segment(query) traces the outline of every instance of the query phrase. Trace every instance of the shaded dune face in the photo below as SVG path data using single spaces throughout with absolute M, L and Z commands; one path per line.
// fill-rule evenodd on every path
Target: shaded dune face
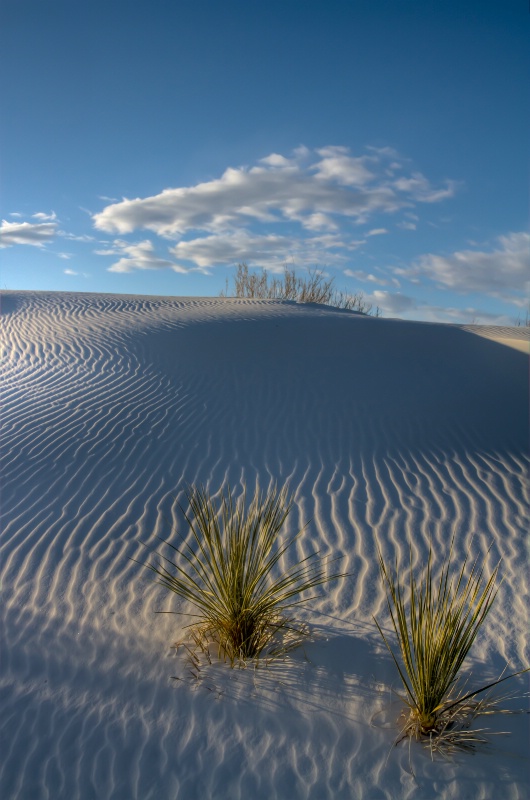
M 370 681 L 392 682 L 391 664 L 373 637 L 372 614 L 384 615 L 384 597 L 378 574 L 377 546 L 389 557 L 408 558 L 409 541 L 418 565 L 424 561 L 430 542 L 441 560 L 455 529 L 457 553 L 502 558 L 504 581 L 483 638 L 476 644 L 474 669 L 498 672 L 507 659 L 515 665 L 525 662 L 527 601 L 526 538 L 528 447 L 528 359 L 522 352 L 455 326 L 376 319 L 328 308 L 271 301 L 12 292 L 2 297 L 3 395 L 2 478 L 3 532 L 1 541 L 3 670 L 0 686 L 6 711 L 0 730 L 9 747 L 0 774 L 0 794 L 4 797 L 155 797 L 183 798 L 253 796 L 371 797 L 372 786 L 381 786 L 379 797 L 392 797 L 402 758 L 384 768 L 390 741 L 366 723 L 378 706 Z M 279 683 L 264 678 L 260 701 L 240 677 L 238 702 L 213 703 L 205 694 L 169 680 L 176 669 L 168 648 L 182 629 L 182 618 L 152 612 L 177 607 L 129 557 L 144 559 L 140 540 L 152 548 L 176 526 L 184 532 L 178 505 L 187 483 L 205 483 L 214 493 L 226 480 L 234 486 L 289 482 L 296 499 L 285 533 L 310 523 L 291 556 L 300 558 L 316 549 L 339 556 L 353 578 L 332 584 L 313 601 L 308 619 L 326 632 L 326 645 L 314 645 L 311 671 L 304 666 L 281 677 L 285 702 L 278 702 Z M 455 784 L 436 784 L 443 768 L 423 776 L 435 796 L 453 797 Z M 490 787 L 491 777 L 480 758 L 473 767 L 473 786 Z

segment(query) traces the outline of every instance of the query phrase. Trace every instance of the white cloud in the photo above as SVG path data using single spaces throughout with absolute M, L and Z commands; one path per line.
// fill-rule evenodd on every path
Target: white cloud
M 472 307 L 463 308 L 431 306 L 423 306 L 422 311 L 424 318 L 430 321 L 445 322 L 456 324 L 478 324 L 501 325 L 513 325 L 513 320 L 509 315 L 488 312 L 478 308 Z
M 263 163 L 269 166 L 278 167 L 291 166 L 293 162 L 281 155 L 273 153 L 268 156 L 264 158 L 260 159 L 260 163 Z
M 158 257 L 149 239 L 134 245 L 117 239 L 109 251 L 100 250 L 99 254 L 119 256 L 109 269 L 119 272 L 129 272 L 134 269 L 206 270 L 218 265 L 232 265 L 239 262 L 281 270 L 286 259 L 294 259 L 299 266 L 326 264 L 344 266 L 352 250 L 368 244 L 369 238 L 389 234 L 385 223 L 387 215 L 399 211 L 412 226 L 411 216 L 420 203 L 434 203 L 454 193 L 454 183 L 446 182 L 441 188 L 434 186 L 419 172 L 411 173 L 406 161 L 390 148 L 368 148 L 356 156 L 347 147 L 329 146 L 313 150 L 301 145 L 287 156 L 274 152 L 251 165 L 228 168 L 217 178 L 193 185 L 165 189 L 156 195 L 112 202 L 93 216 L 94 228 L 124 237 L 139 230 L 147 230 L 172 241 L 171 256 Z M 377 271 L 366 280 L 381 282 Z M 395 171 L 398 167 L 400 178 L 396 179 Z
M 321 160 L 313 167 L 316 177 L 323 180 L 335 180 L 339 184 L 350 186 L 362 186 L 371 181 L 376 176 L 365 165 L 372 159 L 368 157 L 351 157 L 347 147 L 327 147 L 315 151 L 321 156 Z
M 370 145 L 365 148 L 369 151 L 375 154 L 379 157 L 384 157 L 394 159 L 396 159 L 396 162 L 389 165 L 394 168 L 402 165 L 401 164 L 400 161 L 402 161 L 401 157 L 395 149 L 389 146 L 379 147 Z
M 414 213 L 409 211 L 405 211 L 403 215 L 405 219 L 397 223 L 397 227 L 406 230 L 417 230 L 417 224 L 419 221 L 419 216 Z
M 327 233 L 312 237 L 303 241 L 308 244 L 310 246 L 322 247 L 326 249 L 344 249 L 348 248 L 353 249 L 365 243 L 365 241 L 354 241 L 341 236 L 340 234 L 332 233 Z
M 89 274 L 84 272 L 79 272 L 68 268 L 63 270 L 63 274 L 70 276 L 81 276 L 87 278 L 91 276 Z
M 57 226 L 55 222 L 40 222 L 36 223 L 22 222 L 10 222 L 3 220 L 0 225 L 0 248 L 3 248 L 14 245 L 21 245 L 42 246 L 51 240 L 57 232 Z
M 460 325 L 465 324 L 476 324 L 505 326 L 514 324 L 514 317 L 507 314 L 489 312 L 476 307 L 470 307 L 438 306 L 418 303 L 411 313 L 404 312 L 400 318 L 430 322 L 456 324 Z
M 415 172 L 409 177 L 401 177 L 393 182 L 394 187 L 419 202 L 433 203 L 454 196 L 457 186 L 456 181 L 445 181 L 445 188 L 437 189 L 433 189 L 428 180 L 420 172 Z
M 346 249 L 350 250 L 354 250 L 361 246 L 366 244 L 366 240 L 362 239 L 364 240 L 350 240 L 346 242 L 344 242 L 343 247 Z
M 174 261 L 157 256 L 155 250 L 153 243 L 149 240 L 145 240 L 137 243 L 131 243 L 121 240 L 115 240 L 109 248 L 94 251 L 97 255 L 106 256 L 119 256 L 118 260 L 109 267 L 108 271 L 120 273 L 127 273 L 137 270 L 148 270 L 171 269 L 176 272 L 183 273 L 191 271 L 179 265 L 174 262 Z
M 395 270 L 395 273 L 413 280 L 422 277 L 427 277 L 446 288 L 466 293 L 479 292 L 514 302 L 514 293 L 524 292 L 526 296 L 530 288 L 530 235 L 525 232 L 517 232 L 498 237 L 499 246 L 491 251 L 477 250 L 467 250 L 457 251 L 448 256 L 429 254 L 423 256 L 409 268 Z
M 386 285 L 390 282 L 387 279 L 377 276 L 372 273 L 368 273 L 362 270 L 357 270 L 345 269 L 344 274 L 349 277 L 352 277 L 358 280 L 365 282 L 369 282 L 376 283 L 380 285 Z
M 94 217 L 96 228 L 110 232 L 129 233 L 139 228 L 149 229 L 161 235 L 178 238 L 187 232 L 197 230 L 214 233 L 230 227 L 246 225 L 255 220 L 271 223 L 290 220 L 311 226 L 314 213 L 353 216 L 364 214 L 375 208 L 393 208 L 395 204 L 393 193 L 386 189 L 376 189 L 366 192 L 356 193 L 309 178 L 296 168 L 271 169 L 263 167 L 248 171 L 228 168 L 220 179 L 188 188 L 164 190 L 161 194 L 144 199 L 128 200 L 107 207 Z
M 383 290 L 375 290 L 372 295 L 368 296 L 369 301 L 380 308 L 385 313 L 394 314 L 409 311 L 417 307 L 417 300 L 409 296 L 398 293 L 393 293 Z
M 309 158 L 311 154 L 311 150 L 303 144 L 293 150 L 293 155 L 296 159 L 301 160 Z
M 301 225 L 301 232 L 324 228 L 332 229 L 340 223 L 363 222 L 377 213 L 389 213 L 401 208 L 414 206 L 416 202 L 432 202 L 452 194 L 446 189 L 433 189 L 425 178 L 416 175 L 409 178 L 409 184 L 395 185 L 385 174 L 383 161 L 390 154 L 374 150 L 370 156 L 352 157 L 345 147 L 326 147 L 312 152 L 298 147 L 290 160 L 276 153 L 261 159 L 258 166 L 227 168 L 220 178 L 192 186 L 167 189 L 151 197 L 124 200 L 107 206 L 93 217 L 95 227 L 103 231 L 127 234 L 139 229 L 147 229 L 165 237 L 180 239 L 191 231 L 209 234 L 218 234 L 251 225 L 257 221 L 270 224 L 295 223 Z
M 62 237 L 72 241 L 76 241 L 87 242 L 94 241 L 94 237 L 86 234 L 80 235 L 76 235 L 62 230 L 58 230 L 58 235 Z
M 283 271 L 286 259 L 293 258 L 299 266 L 315 264 L 315 250 L 324 239 L 327 247 L 333 248 L 332 237 L 318 237 L 314 240 L 307 241 L 274 234 L 266 235 L 253 234 L 243 230 L 224 234 L 216 234 L 180 242 L 170 251 L 179 259 L 190 261 L 203 268 L 210 268 L 220 264 L 232 264 L 245 262 L 250 266 L 264 267 L 272 271 Z M 327 260 L 337 262 L 342 259 L 337 255 L 328 254 Z
M 473 306 L 464 307 L 455 307 L 449 303 L 443 306 L 425 303 L 420 297 L 415 298 L 398 292 L 395 293 L 376 289 L 373 293 L 365 295 L 365 300 L 381 310 L 383 316 L 396 316 L 402 319 L 438 323 L 465 324 L 514 325 L 514 318 L 504 313 L 492 313 Z
M 38 212 L 34 214 L 33 213 L 32 218 L 33 218 L 43 222 L 52 222 L 57 220 L 57 215 L 53 211 L 50 215 L 42 212 Z
M 313 230 L 317 231 L 322 230 L 337 230 L 338 226 L 332 219 L 330 216 L 319 212 L 317 212 L 301 219 L 303 227 L 307 230 Z

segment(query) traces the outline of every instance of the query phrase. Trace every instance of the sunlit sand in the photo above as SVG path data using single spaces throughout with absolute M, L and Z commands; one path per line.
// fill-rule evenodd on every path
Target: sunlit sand
M 487 556 L 491 570 L 500 558 L 504 582 L 467 665 L 474 682 L 494 680 L 507 664 L 512 671 L 528 665 L 528 329 L 434 324 L 374 318 L 330 308 L 275 301 L 40 292 L 7 292 L 2 295 L 3 395 L 2 478 L 2 749 L 0 791 L 2 798 L 126 799 L 289 798 L 341 799 L 522 798 L 529 796 L 528 717 L 518 715 L 487 721 L 494 731 L 510 730 L 510 737 L 495 737 L 489 751 L 434 762 L 418 744 L 396 746 L 399 679 L 373 621 L 373 614 L 389 629 L 376 552 L 407 560 L 409 543 L 420 567 L 431 545 L 439 562 L 445 556 L 454 531 L 456 558 Z M 291 534 L 307 523 L 292 558 L 314 552 L 340 557 L 351 577 L 328 584 L 298 614 L 312 629 L 312 640 L 285 660 L 242 671 L 214 662 L 191 669 L 185 653 L 170 646 L 181 637 L 188 618 L 154 611 L 187 611 L 132 558 L 144 561 L 173 530 L 184 531 L 179 507 L 187 484 L 204 483 L 213 493 L 227 482 L 234 487 L 288 483 L 296 501 L 285 530 Z M 520 677 L 511 688 L 524 692 L 529 683 Z

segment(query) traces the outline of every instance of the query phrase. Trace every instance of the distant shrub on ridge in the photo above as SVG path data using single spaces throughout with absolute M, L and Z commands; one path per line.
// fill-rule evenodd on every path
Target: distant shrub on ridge
M 294 268 L 285 267 L 283 276 L 270 276 L 266 269 L 251 272 L 246 264 L 242 263 L 238 265 L 234 280 L 233 292 L 229 290 L 229 280 L 226 281 L 226 290 L 219 293 L 224 297 L 228 297 L 289 300 L 301 303 L 319 303 L 342 309 L 355 311 L 375 316 L 381 316 L 380 309 L 366 301 L 362 292 L 358 292 L 354 294 L 337 290 L 334 286 L 334 278 L 326 278 L 322 270 L 308 270 L 308 277 L 302 277 L 298 276 Z

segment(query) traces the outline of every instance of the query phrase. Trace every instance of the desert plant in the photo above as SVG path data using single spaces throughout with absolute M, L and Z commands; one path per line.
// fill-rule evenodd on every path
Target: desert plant
M 484 576 L 485 563 L 479 569 L 476 560 L 467 574 L 467 557 L 459 569 L 452 570 L 453 539 L 447 558 L 443 562 L 438 582 L 433 581 L 432 552 L 430 548 L 424 576 L 418 581 L 414 576 L 411 550 L 407 581 L 402 580 L 397 562 L 393 574 L 379 553 L 380 573 L 386 588 L 387 605 L 392 625 L 398 641 L 398 655 L 394 650 L 378 621 L 374 620 L 397 669 L 406 694 L 402 698 L 408 710 L 399 740 L 408 736 L 424 740 L 432 750 L 472 749 L 477 743 L 485 741 L 478 733 L 469 730 L 469 723 L 478 715 L 488 713 L 502 713 L 498 707 L 498 699 L 476 700 L 477 695 L 492 689 L 509 678 L 527 671 L 523 670 L 471 691 L 460 679 L 461 667 L 491 607 L 497 593 L 498 563 L 487 580 Z
M 234 280 L 234 286 L 230 296 L 249 298 L 289 300 L 304 303 L 319 303 L 343 309 L 380 316 L 380 308 L 373 309 L 372 305 L 365 300 L 362 291 L 354 294 L 344 291 L 339 291 L 334 288 L 334 278 L 326 278 L 323 271 L 318 269 L 308 270 L 307 277 L 300 277 L 293 268 L 285 267 L 283 276 L 270 276 L 266 269 L 251 272 L 246 264 L 242 263 L 238 265 Z M 226 290 L 221 292 L 221 296 L 229 296 L 229 283 L 227 278 L 226 285 Z
M 174 561 L 162 556 L 158 565 L 144 564 L 158 576 L 159 583 L 195 607 L 197 620 L 189 626 L 194 645 L 207 653 L 212 643 L 221 658 L 240 665 L 264 655 L 270 657 L 283 653 L 300 643 L 307 632 L 305 626 L 296 623 L 286 614 L 287 610 L 311 598 L 300 598 L 301 593 L 339 577 L 342 573 L 326 575 L 326 559 L 320 559 L 317 552 L 313 552 L 283 572 L 280 568 L 281 557 L 304 530 L 282 545 L 278 541 L 279 533 L 292 507 L 292 500 L 286 487 L 262 492 L 257 488 L 247 509 L 246 490 L 237 502 L 229 486 L 220 493 L 220 503 L 216 505 L 207 489 L 203 486 L 189 488 L 187 494 L 189 513 L 181 507 L 191 535 L 189 545 L 184 539 L 179 547 L 165 541 L 177 555 Z
M 530 304 L 525 313 L 525 317 L 521 317 L 521 312 L 514 321 L 514 325 L 518 327 L 530 327 Z

